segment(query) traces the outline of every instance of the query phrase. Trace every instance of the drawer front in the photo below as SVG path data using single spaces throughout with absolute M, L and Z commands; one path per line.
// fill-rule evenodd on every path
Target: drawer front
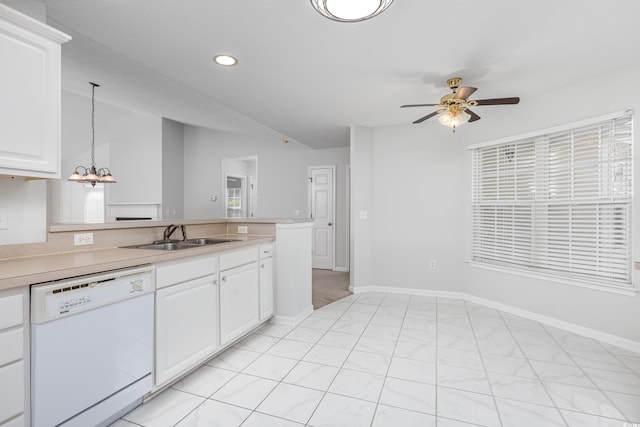
M 25 396 L 25 374 L 23 361 L 20 361 L 0 368 L 0 402 L 3 402 L 0 406 L 0 423 L 5 421 L 10 418 L 20 414 L 24 412 Z
M 220 269 L 221 271 L 243 265 L 248 263 L 257 261 L 258 259 L 257 247 L 254 247 L 246 249 L 227 253 L 220 255 Z
M 271 244 L 266 244 L 260 245 L 259 250 L 260 254 L 260 258 L 268 258 L 273 256 L 273 244 L 269 243 Z
M 4 365 L 23 358 L 24 352 L 24 328 L 18 328 L 8 331 L 0 332 L 0 366 Z
M 0 330 L 23 324 L 23 305 L 24 301 L 22 295 L 12 295 L 14 296 L 0 297 Z
M 157 289 L 179 283 L 205 276 L 215 274 L 216 270 L 216 264 L 214 255 L 201 256 L 163 263 L 156 266 L 156 287 Z

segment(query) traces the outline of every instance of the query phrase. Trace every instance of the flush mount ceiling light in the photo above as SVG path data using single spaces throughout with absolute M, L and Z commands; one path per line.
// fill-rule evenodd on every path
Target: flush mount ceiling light
M 111 174 L 109 169 L 105 167 L 96 169 L 95 158 L 95 127 L 94 123 L 95 109 L 95 88 L 100 86 L 97 83 L 89 82 L 92 86 L 92 101 L 91 124 L 92 135 L 91 146 L 91 163 L 89 167 L 79 166 L 76 167 L 74 172 L 68 179 L 69 181 L 73 181 L 81 183 L 89 183 L 93 187 L 97 183 L 116 183 L 115 179 Z M 78 171 L 82 169 L 82 174 Z
M 235 66 L 238 62 L 238 61 L 235 57 L 228 55 L 216 55 L 213 59 L 218 65 L 227 66 Z
M 390 6 L 393 0 L 311 0 L 312 6 L 321 14 L 326 17 L 335 21 L 344 22 L 358 22 L 372 18 L 380 14 Z

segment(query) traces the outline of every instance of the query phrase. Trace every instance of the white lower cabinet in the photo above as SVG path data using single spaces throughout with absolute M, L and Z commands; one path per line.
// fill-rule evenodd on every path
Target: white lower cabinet
M 221 345 L 225 346 L 259 324 L 259 287 L 258 246 L 252 247 L 230 252 L 222 253 L 219 258 L 220 272 L 220 335 Z
M 156 271 L 155 390 L 159 389 L 202 363 L 272 316 L 274 311 L 274 295 L 272 245 L 259 245 L 212 255 L 191 257 L 181 260 L 157 264 Z
M 28 336 L 28 288 L 24 288 L 7 291 L 0 291 L 0 427 L 24 426 L 28 424 L 29 378 L 28 357 L 26 361 L 24 356 L 29 354 Z
M 155 387 L 159 387 L 186 372 L 215 353 L 218 348 L 218 301 L 217 274 L 212 274 L 215 269 L 215 257 L 211 257 L 206 276 L 187 280 L 180 283 L 163 287 L 156 291 Z M 157 268 L 158 283 L 166 283 L 165 276 L 170 276 L 177 268 L 188 278 L 203 272 L 192 268 L 204 262 L 200 259 L 162 265 Z
M 245 265 L 220 272 L 220 333 L 221 345 L 224 346 L 259 324 L 259 276 L 257 263 L 253 262 Z

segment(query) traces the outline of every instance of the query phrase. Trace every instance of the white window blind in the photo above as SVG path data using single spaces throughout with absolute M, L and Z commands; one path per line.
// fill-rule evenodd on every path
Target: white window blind
M 472 249 L 474 261 L 543 272 L 604 285 L 631 287 L 632 118 L 629 114 L 572 129 L 545 134 L 511 142 L 479 147 L 473 150 L 473 167 L 472 212 L 473 218 Z

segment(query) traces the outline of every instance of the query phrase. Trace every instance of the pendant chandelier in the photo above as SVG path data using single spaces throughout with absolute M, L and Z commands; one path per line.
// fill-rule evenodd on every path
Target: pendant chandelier
M 77 166 L 71 176 L 69 176 L 68 180 L 80 183 L 89 183 L 93 188 L 98 183 L 116 183 L 115 179 L 108 168 L 104 167 L 97 169 L 95 162 L 95 125 L 94 121 L 95 113 L 95 88 L 100 85 L 89 81 L 92 86 L 92 100 L 91 123 L 92 138 L 91 141 L 91 163 L 89 167 Z
M 311 0 L 312 6 L 322 15 L 332 20 L 340 22 L 358 22 L 372 18 L 380 14 L 390 6 L 393 0 Z

